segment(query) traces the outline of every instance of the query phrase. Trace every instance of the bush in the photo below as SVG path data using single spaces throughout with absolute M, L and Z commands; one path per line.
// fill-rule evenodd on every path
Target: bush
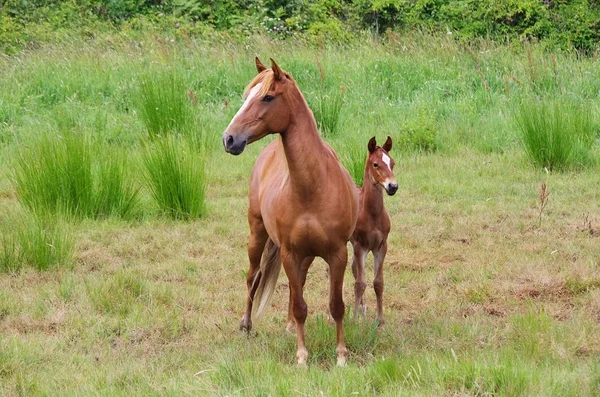
M 596 135 L 589 107 L 580 105 L 570 101 L 534 101 L 530 100 L 521 104 L 516 116 L 516 120 L 521 136 L 521 141 L 528 156 L 535 166 L 552 170 L 561 170 L 580 167 L 588 164 L 591 160 L 591 151 Z
M 398 147 L 402 149 L 428 153 L 435 152 L 438 147 L 437 138 L 438 140 L 438 127 L 436 121 L 429 115 L 425 109 L 420 109 L 413 118 L 406 121 L 400 128 L 400 132 L 394 137 Z
M 18 155 L 14 177 L 15 187 L 21 203 L 38 215 L 59 214 L 76 218 L 98 218 L 111 216 L 126 217 L 131 215 L 138 201 L 138 190 L 126 180 L 127 161 L 120 151 L 114 151 L 107 156 L 104 148 L 91 142 L 83 135 L 68 133 L 63 137 L 43 135 L 28 148 L 23 149 Z
M 143 162 L 145 169 L 145 182 L 156 204 L 163 213 L 174 219 L 180 219 L 189 220 L 198 218 L 206 213 L 205 199 L 207 178 L 203 151 L 197 153 L 188 141 L 174 137 L 164 137 L 147 146 L 143 154 Z

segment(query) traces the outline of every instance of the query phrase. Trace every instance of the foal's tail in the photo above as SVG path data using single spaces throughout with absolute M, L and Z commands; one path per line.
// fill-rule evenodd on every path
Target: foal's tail
M 281 268 L 281 263 L 280 248 L 276 246 L 274 242 L 269 238 L 266 243 L 262 256 L 260 264 L 260 269 L 256 277 L 260 276 L 260 281 L 254 296 L 253 302 L 252 319 L 256 320 L 260 319 L 269 302 L 272 295 L 275 289 Z

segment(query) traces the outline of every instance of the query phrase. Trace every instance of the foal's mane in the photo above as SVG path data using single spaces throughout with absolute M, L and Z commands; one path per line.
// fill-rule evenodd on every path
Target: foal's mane
M 274 74 L 271 69 L 265 69 L 253 78 L 253 79 L 246 87 L 244 91 L 244 99 L 246 98 L 252 88 L 256 86 L 257 84 L 262 83 L 262 85 L 258 93 L 259 96 L 263 96 L 267 94 L 272 88 L 275 82 Z M 288 79 L 296 86 L 295 82 L 288 72 L 284 72 L 287 79 Z

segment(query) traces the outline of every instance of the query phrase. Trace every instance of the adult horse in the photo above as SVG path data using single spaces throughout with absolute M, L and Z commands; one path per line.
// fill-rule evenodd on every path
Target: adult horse
M 252 171 L 249 199 L 248 219 L 250 227 L 248 253 L 250 265 L 247 280 L 248 293 L 245 312 L 240 323 L 240 329 L 250 331 L 253 317 L 259 316 L 266 307 L 275 287 L 282 263 L 289 282 L 291 307 L 296 327 L 298 365 L 305 365 L 307 358 L 304 324 L 307 316 L 307 306 L 302 294 L 308 269 L 315 257 L 322 257 L 329 264 L 330 276 L 329 307 L 337 328 L 337 364 L 344 365 L 347 354 L 343 332 L 343 320 L 345 309 L 342 294 L 344 274 L 347 261 L 347 243 L 352 235 L 358 215 L 358 196 L 351 177 L 341 164 L 332 148 L 320 138 L 314 117 L 295 81 L 271 59 L 271 68 L 267 69 L 256 57 L 257 75 L 246 88 L 244 103 L 223 134 L 223 143 L 226 151 L 234 155 L 240 155 L 247 145 L 271 134 L 279 134 L 279 138 L 270 143 L 259 156 Z

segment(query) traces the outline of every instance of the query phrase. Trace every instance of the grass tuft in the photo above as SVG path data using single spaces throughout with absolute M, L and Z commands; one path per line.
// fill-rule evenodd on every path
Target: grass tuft
M 138 111 L 151 139 L 172 134 L 177 134 L 185 136 L 190 136 L 194 126 L 194 115 L 190 100 L 187 95 L 188 91 L 182 77 L 175 69 L 149 73 L 143 76 L 140 82 L 136 100 Z
M 365 164 L 367 156 L 367 148 L 366 139 L 364 144 L 356 141 L 349 140 L 343 144 L 342 149 L 338 153 L 341 161 L 345 168 L 347 169 L 357 186 L 362 186 L 364 177 Z
M 330 91 L 329 93 L 322 92 L 315 98 L 313 106 L 311 106 L 319 129 L 324 137 L 329 138 L 337 136 L 339 131 L 342 107 L 344 103 L 344 91 L 342 89 Z
M 174 137 L 166 137 L 147 146 L 143 156 L 143 163 L 145 167 L 145 181 L 153 199 L 162 212 L 174 219 L 192 220 L 204 215 L 206 211 L 205 199 L 207 183 L 207 176 L 205 165 L 204 152 L 197 153 L 188 142 Z
M 573 168 L 579 168 L 592 162 L 591 151 L 596 135 L 591 114 L 588 107 L 580 106 L 570 100 L 534 102 L 530 100 L 522 103 L 516 116 L 517 124 L 521 134 L 521 140 L 527 154 L 535 166 L 552 170 L 563 170 Z
M 93 144 L 83 135 L 69 133 L 62 137 L 43 135 L 28 148 L 21 150 L 17 157 L 14 179 L 16 190 L 22 204 L 38 215 L 58 214 L 76 218 L 99 218 L 113 215 L 124 218 L 130 216 L 138 201 L 138 190 L 126 181 L 127 166 L 125 158 L 118 152 L 106 155 L 103 149 Z

